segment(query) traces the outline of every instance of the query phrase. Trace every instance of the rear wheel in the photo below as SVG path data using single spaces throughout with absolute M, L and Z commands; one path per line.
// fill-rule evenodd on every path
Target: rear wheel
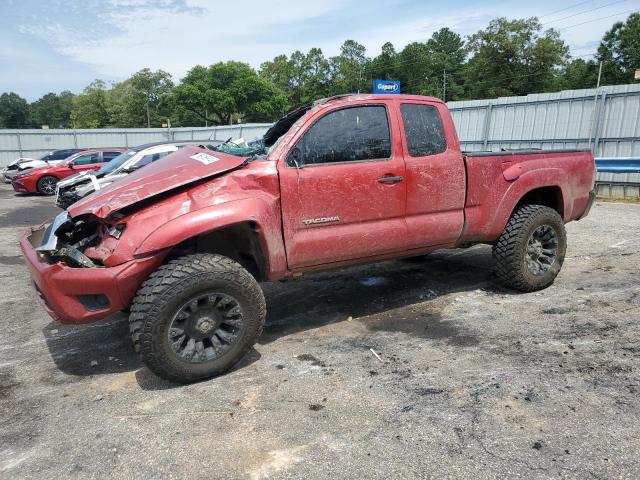
M 527 292 L 543 289 L 553 283 L 563 264 L 567 244 L 565 227 L 562 219 L 556 211 L 548 207 L 539 205 L 522 205 L 513 213 L 505 229 L 493 247 L 493 253 L 496 263 L 496 274 L 501 283 L 508 287 Z
M 56 190 L 56 186 L 59 180 L 56 177 L 47 175 L 40 178 L 37 183 L 37 189 L 40 194 L 50 196 L 54 194 Z
M 262 330 L 266 312 L 265 299 L 257 281 L 240 265 L 226 257 L 208 254 L 196 254 L 177 258 L 162 266 L 142 285 L 132 304 L 130 318 L 130 328 L 135 349 L 143 362 L 157 375 L 168 380 L 181 383 L 188 383 L 213 377 L 228 371 L 251 349 Z

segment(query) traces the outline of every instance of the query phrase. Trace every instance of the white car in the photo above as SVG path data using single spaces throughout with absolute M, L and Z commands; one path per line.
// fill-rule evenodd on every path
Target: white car
M 193 141 L 191 142 L 156 143 L 141 145 L 130 149 L 115 158 L 98 170 L 85 171 L 69 177 L 59 182 L 56 187 L 56 204 L 61 208 L 65 209 L 82 198 L 106 186 L 136 170 L 145 166 L 176 151 L 184 145 L 200 144 L 203 142 Z M 205 148 L 212 148 L 221 142 L 206 141 Z
M 22 157 L 15 160 L 0 171 L 2 178 L 5 183 L 11 183 L 12 178 L 17 174 L 27 169 L 38 168 L 49 166 L 54 166 L 60 164 L 70 156 L 86 149 L 77 149 L 66 149 L 49 151 L 36 158 Z

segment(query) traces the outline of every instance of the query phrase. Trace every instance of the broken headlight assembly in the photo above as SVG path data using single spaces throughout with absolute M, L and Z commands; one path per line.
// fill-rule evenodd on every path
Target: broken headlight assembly
M 109 225 L 87 218 L 71 219 L 67 212 L 61 212 L 44 232 L 42 242 L 36 249 L 47 262 L 61 262 L 71 267 L 82 268 L 93 268 L 101 265 L 101 260 L 107 252 L 103 252 L 99 247 L 109 236 L 118 241 L 126 224 Z M 95 255 L 96 250 L 103 254 Z

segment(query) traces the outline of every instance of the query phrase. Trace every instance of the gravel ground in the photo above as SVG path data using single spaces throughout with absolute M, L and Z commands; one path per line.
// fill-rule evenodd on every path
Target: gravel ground
M 5 185 L 0 187 L 0 303 L 3 334 L 0 340 L 0 477 L 5 478 L 349 478 L 640 478 L 640 363 L 640 277 L 639 273 L 640 205 L 597 203 L 588 219 L 568 225 L 569 246 L 564 267 L 554 286 L 542 292 L 520 295 L 492 284 L 490 249 L 486 246 L 438 253 L 411 261 L 393 261 L 313 275 L 295 281 L 264 285 L 268 307 L 268 326 L 253 352 L 227 376 L 189 386 L 178 386 L 159 380 L 138 362 L 131 349 L 126 316 L 119 314 L 86 326 L 59 326 L 48 317 L 31 287 L 16 241 L 23 227 L 50 219 L 57 211 L 48 197 L 17 196 Z

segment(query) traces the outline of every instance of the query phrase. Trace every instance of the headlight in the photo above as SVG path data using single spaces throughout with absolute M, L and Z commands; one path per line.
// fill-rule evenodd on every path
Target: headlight
M 33 174 L 34 173 L 30 171 L 26 171 L 26 172 L 16 174 L 13 178 L 17 180 L 21 179 L 26 178 Z

